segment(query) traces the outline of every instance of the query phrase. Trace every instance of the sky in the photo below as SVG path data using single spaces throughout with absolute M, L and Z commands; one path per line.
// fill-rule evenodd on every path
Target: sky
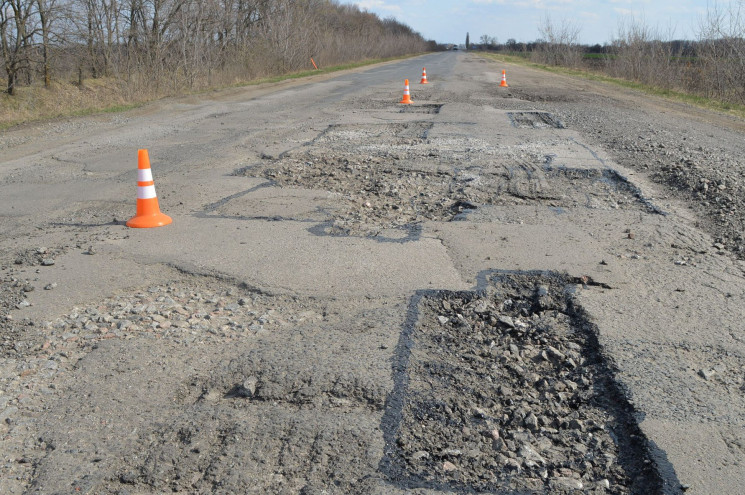
M 707 5 L 714 5 L 714 0 L 407 0 L 338 0 L 343 4 L 356 4 L 363 10 L 375 13 L 381 18 L 394 17 L 420 33 L 427 39 L 433 39 L 441 43 L 464 43 L 467 32 L 471 42 L 478 42 L 483 35 L 496 38 L 501 44 L 512 38 L 519 42 L 533 41 L 540 38 L 539 26 L 545 25 L 545 18 L 550 19 L 552 26 L 559 27 L 564 23 L 579 30 L 579 42 L 584 44 L 609 43 L 618 38 L 620 26 L 628 26 L 631 22 L 640 23 L 660 33 L 661 39 L 696 39 L 700 24 L 707 14 Z M 720 7 L 728 4 L 728 0 L 717 0 Z

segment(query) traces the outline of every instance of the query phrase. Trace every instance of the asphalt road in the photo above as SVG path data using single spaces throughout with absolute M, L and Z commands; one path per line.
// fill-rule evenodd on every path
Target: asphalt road
M 562 112 L 574 106 L 604 118 L 596 96 L 612 99 L 609 88 L 449 51 L 332 75 L 164 101 L 131 112 L 24 126 L 0 134 L 0 246 L 4 288 L 22 294 L 27 305 L 7 296 L 0 309 L 8 336 L 2 366 L 3 463 L 0 492 L 157 493 L 167 489 L 182 492 L 368 493 L 569 492 L 580 489 L 606 493 L 740 493 L 745 475 L 745 345 L 742 320 L 745 285 L 742 263 L 718 248 L 686 205 L 641 171 L 622 168 L 594 137 L 566 124 Z M 522 393 L 540 383 L 585 383 L 557 369 L 526 371 L 526 363 L 541 361 L 543 340 L 517 343 L 521 365 L 515 395 L 495 404 L 496 368 L 518 352 L 509 348 L 467 388 L 454 389 L 456 371 L 430 383 L 427 347 L 434 328 L 473 328 L 511 333 L 520 318 L 539 329 L 544 324 L 568 350 L 584 347 L 582 359 L 595 379 L 576 400 L 610 440 L 593 444 L 589 418 L 575 417 L 577 448 L 557 447 L 569 433 L 568 411 Z M 128 229 L 124 224 L 135 209 L 137 149 L 148 149 L 161 209 L 174 223 L 155 229 Z M 428 420 L 410 405 L 428 403 L 427 394 L 467 401 L 468 419 L 446 421 L 436 433 L 411 433 Z M 457 431 L 499 428 L 511 443 L 530 433 L 531 449 L 451 436 Z M 437 303 L 428 328 L 423 296 L 451 302 L 463 294 L 489 295 L 488 311 Z M 571 451 L 589 458 L 606 454 L 614 471 L 565 459 Z M 659 109 L 660 101 L 626 92 L 613 102 Z M 454 370 L 469 366 L 470 348 L 446 355 Z M 536 411 L 533 427 L 528 414 L 498 409 L 522 400 Z M 529 455 L 541 435 L 556 435 L 537 461 Z M 399 105 L 408 77 L 413 105 Z M 513 302 L 525 299 L 529 311 L 510 313 Z M 402 440 L 410 434 L 424 444 L 418 451 Z M 510 88 L 498 87 L 505 67 Z M 467 462 L 465 453 L 478 450 L 477 462 Z M 424 66 L 430 84 L 418 84 Z M 707 123 L 691 120 L 694 131 Z

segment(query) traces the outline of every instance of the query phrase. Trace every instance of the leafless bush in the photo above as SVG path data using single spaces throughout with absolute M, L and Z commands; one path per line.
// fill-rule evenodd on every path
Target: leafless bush
M 681 78 L 681 70 L 678 50 L 679 44 L 673 43 L 674 32 L 670 30 L 665 36 L 657 29 L 652 28 L 644 23 L 633 18 L 620 22 L 617 36 L 611 43 L 612 57 L 606 58 L 606 70 L 611 76 L 624 78 L 654 86 L 670 89 L 677 85 Z
M 698 92 L 727 101 L 745 104 L 745 18 L 743 10 L 743 1 L 731 3 L 724 9 L 716 4 L 708 9 L 706 18 L 702 20 L 699 33 L 699 54 L 696 70 L 688 80 L 689 87 Z
M 545 64 L 570 67 L 578 67 L 581 61 L 582 53 L 579 43 L 580 28 L 569 20 L 563 19 L 560 24 L 555 24 L 548 15 L 546 16 L 538 28 L 542 39 L 538 49 L 534 54 L 538 61 Z

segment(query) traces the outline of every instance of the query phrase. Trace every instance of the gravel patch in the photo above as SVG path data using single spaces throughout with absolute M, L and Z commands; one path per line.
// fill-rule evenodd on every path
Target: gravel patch
M 409 486 L 430 486 L 462 492 L 515 490 L 519 493 L 656 493 L 662 484 L 647 454 L 645 440 L 634 419 L 633 413 L 599 348 L 593 328 L 573 301 L 573 284 L 563 276 L 520 274 L 492 277 L 490 288 L 481 293 L 432 292 L 423 296 L 416 307 L 419 317 L 403 347 L 412 349 L 402 357 L 407 365 L 398 390 L 404 407 L 392 414 L 400 420 L 395 436 L 395 453 L 390 465 L 393 472 L 408 479 Z

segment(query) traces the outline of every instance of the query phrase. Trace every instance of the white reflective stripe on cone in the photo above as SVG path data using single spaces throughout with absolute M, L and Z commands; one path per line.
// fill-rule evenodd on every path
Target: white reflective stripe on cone
M 137 195 L 137 199 L 150 199 L 156 197 L 156 193 L 154 185 L 147 186 L 138 186 Z
M 152 173 L 150 168 L 146 169 L 138 169 L 138 182 L 144 182 L 153 181 Z

